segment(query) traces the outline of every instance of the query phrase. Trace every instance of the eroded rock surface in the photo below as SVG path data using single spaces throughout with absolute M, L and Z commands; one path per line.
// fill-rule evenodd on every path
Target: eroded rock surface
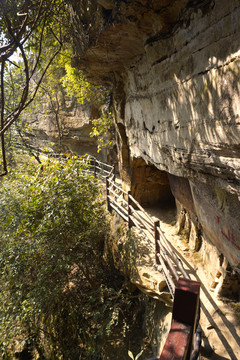
M 230 325 L 232 318 L 219 312 L 218 305 L 214 305 L 205 286 L 212 290 L 215 295 L 219 294 L 240 302 L 240 201 L 240 87 L 239 83 L 240 67 L 240 48 L 239 44 L 240 30 L 240 4 L 238 0 L 227 1 L 167 1 L 128 0 L 110 1 L 71 1 L 71 10 L 74 27 L 75 65 L 84 71 L 93 82 L 113 85 L 113 98 L 120 172 L 125 190 L 131 190 L 143 205 L 155 204 L 160 209 L 165 208 L 161 198 L 166 195 L 166 187 L 171 190 L 177 205 L 177 226 L 185 257 L 190 253 L 204 269 L 203 308 L 211 320 L 204 330 L 212 348 L 210 358 L 216 358 L 214 351 L 228 359 L 237 359 L 239 355 L 239 337 Z M 140 262 L 141 271 L 131 274 L 133 281 L 156 291 L 155 283 L 148 280 L 146 266 Z M 167 203 L 172 200 L 168 194 Z
M 27 119 L 27 123 L 30 128 L 26 135 L 34 148 L 50 151 L 79 154 L 77 155 L 83 155 L 87 153 L 104 159 L 105 153 L 97 154 L 97 139 L 90 136 L 92 129 L 91 119 L 95 116 L 97 116 L 95 108 L 89 103 L 81 104 L 74 98 L 71 99 L 59 91 L 60 95 L 56 96 L 54 100 L 47 96 L 42 96 L 41 101 L 31 112 Z
M 240 103 L 239 98 L 240 50 L 239 45 L 240 27 L 239 23 L 240 5 L 238 0 L 227 1 L 152 1 L 143 0 L 107 1 L 77 1 L 71 0 L 70 5 L 74 31 L 74 45 L 75 49 L 74 64 L 85 71 L 89 79 L 96 82 L 113 85 L 116 128 L 118 136 L 120 170 L 127 188 L 133 188 L 140 198 L 151 198 L 148 185 L 134 181 L 142 175 L 136 173 L 134 159 L 139 159 L 161 171 L 168 173 L 171 187 L 171 176 L 175 176 L 177 186 L 172 188 L 173 194 L 188 214 L 189 234 L 192 250 L 198 251 L 205 242 L 215 246 L 218 252 L 223 255 L 235 271 L 239 272 L 240 264 L 240 234 L 238 214 L 240 210 L 239 198 L 240 194 Z M 184 197 L 186 187 L 183 181 L 188 182 L 192 200 Z

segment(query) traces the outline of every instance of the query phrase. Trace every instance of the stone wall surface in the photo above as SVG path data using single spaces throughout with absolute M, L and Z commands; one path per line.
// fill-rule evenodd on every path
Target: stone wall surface
M 169 174 L 170 184 L 174 196 L 191 215 L 186 216 L 193 250 L 199 249 L 201 241 L 194 245 L 194 238 L 204 238 L 210 244 L 216 247 L 219 254 L 223 254 L 232 266 L 238 271 L 240 266 L 240 231 L 239 227 L 240 199 L 240 44 L 240 4 L 238 0 L 225 1 L 217 0 L 190 1 L 186 0 L 173 1 L 129 0 L 121 1 L 101 0 L 97 1 L 69 0 L 74 32 L 74 64 L 85 72 L 88 78 L 97 83 L 113 85 L 114 99 L 114 112 L 118 137 L 120 169 L 128 185 L 148 197 L 149 187 L 140 180 L 144 169 L 138 166 L 139 175 L 134 165 L 137 158 L 145 163 Z M 144 173 L 144 179 L 149 183 L 149 177 Z
M 32 111 L 26 120 L 30 128 L 29 132 L 25 135 L 29 137 L 32 146 L 38 149 L 42 149 L 52 151 L 78 154 L 79 155 L 90 154 L 102 159 L 105 159 L 105 151 L 98 155 L 97 150 L 97 139 L 90 136 L 92 129 L 91 119 L 96 115 L 96 109 L 89 103 L 81 104 L 74 98 L 71 99 L 61 93 L 57 100 L 53 100 L 47 96 L 43 96 L 41 99 L 41 103 Z
M 226 189 L 226 190 L 239 193 L 240 175 L 240 166 L 239 155 L 240 151 L 239 90 L 239 73 L 240 67 L 239 54 L 239 42 L 240 28 L 238 20 L 240 13 L 239 3 L 217 1 L 213 10 L 204 16 L 200 10 L 193 15 L 189 26 L 178 30 L 172 37 L 148 43 L 142 56 L 128 71 L 125 88 L 126 94 L 125 123 L 132 156 L 140 157 L 152 163 L 160 169 L 176 175 L 194 178 Z
M 91 128 L 90 120 L 92 115 L 90 103 L 82 105 L 74 101 L 68 101 L 68 105 L 61 103 L 57 114 L 53 110 L 48 101 L 46 101 L 44 110 L 36 115 L 37 119 L 37 129 L 40 129 L 50 141 L 57 143 L 59 142 L 59 133 L 61 137 L 62 150 L 69 151 L 82 155 L 86 153 L 95 154 L 97 153 L 97 149 L 96 140 L 90 137 Z
M 240 220 L 239 203 L 237 195 L 231 194 L 222 189 L 215 187 L 214 189 L 205 184 L 197 182 L 191 182 L 191 187 L 195 204 L 198 219 L 201 224 L 203 235 L 213 243 L 222 254 L 224 254 L 229 261 L 234 266 L 239 266 L 240 260 L 240 227 L 239 229 Z
M 175 175 L 196 177 L 200 180 L 214 183 L 231 191 L 239 191 L 239 84 L 238 79 L 240 70 L 239 55 L 239 36 L 240 28 L 238 19 L 240 13 L 239 2 L 235 0 L 224 2 L 219 0 L 194 2 L 186 1 L 161 2 L 145 1 L 120 1 L 116 2 L 84 1 L 72 2 L 72 13 L 75 25 L 75 61 L 78 67 L 84 69 L 89 77 L 96 81 L 117 83 L 122 81 L 126 95 L 124 113 L 120 117 L 126 127 L 132 157 L 140 157 Z M 85 25 L 80 29 L 81 24 Z

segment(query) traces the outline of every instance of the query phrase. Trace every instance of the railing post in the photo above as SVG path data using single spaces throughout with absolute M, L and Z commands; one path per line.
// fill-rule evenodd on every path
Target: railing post
M 115 183 L 116 176 L 116 172 L 115 165 L 113 165 L 113 180 Z
M 131 218 L 131 210 L 130 205 L 131 207 L 132 203 L 130 196 L 131 196 L 131 191 L 128 191 L 128 226 L 130 230 L 133 225 Z
M 154 224 L 154 229 L 155 245 L 155 254 L 156 264 L 159 265 L 160 263 L 160 261 L 157 255 L 158 254 L 160 253 L 160 247 L 158 243 L 159 239 L 160 241 L 160 236 L 159 232 L 157 228 L 158 227 L 160 226 L 160 222 L 159 221 L 155 221 Z
M 107 209 L 110 213 L 111 211 L 110 201 L 109 196 L 109 179 L 107 175 L 106 180 L 106 195 L 107 205 Z
M 94 176 L 96 179 L 96 159 L 94 157 L 94 165 L 93 163 L 94 167 Z

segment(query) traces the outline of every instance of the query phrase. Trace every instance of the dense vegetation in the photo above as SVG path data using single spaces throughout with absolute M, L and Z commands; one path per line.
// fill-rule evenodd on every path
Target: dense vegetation
M 60 101 L 59 92 L 82 103 L 87 101 L 99 108 L 99 117 L 93 120 L 92 136 L 99 137 L 99 149 L 105 146 L 105 136 L 111 126 L 112 118 L 110 111 L 111 103 L 110 89 L 89 84 L 81 72 L 71 67 L 70 32 L 69 20 L 65 0 L 42 1 L 30 0 L 9 1 L 3 0 L 0 12 L 0 70 L 1 74 L 0 85 L 1 108 L 0 131 L 1 148 L 0 183 L 0 239 L 0 358 L 8 359 L 108 359 L 113 350 L 123 348 L 127 358 L 132 345 L 131 339 L 137 336 L 133 329 L 137 325 L 137 335 L 141 334 L 141 298 L 136 290 L 129 294 L 125 285 L 126 281 L 114 267 L 111 257 L 106 251 L 105 244 L 110 234 L 98 182 L 84 171 L 84 166 L 78 158 L 73 157 L 63 160 L 52 160 L 44 161 L 38 149 L 28 142 L 27 133 L 31 133 L 32 115 L 42 103 L 43 97 L 47 97 L 56 115 L 60 144 L 62 133 L 58 115 Z M 114 359 L 122 359 L 122 351 L 114 355 Z M 133 350 L 139 351 L 139 342 Z M 34 156 L 30 161 L 29 153 Z
M 110 103 L 110 90 L 100 86 L 94 86 L 87 81 L 81 71 L 72 68 L 71 63 L 72 54 L 71 45 L 71 28 L 68 10 L 66 2 L 62 0 L 43 1 L 29 0 L 22 0 L 16 1 L 4 0 L 0 9 L 0 127 L 0 139 L 1 143 L 0 152 L 0 177 L 7 174 L 8 163 L 11 163 L 15 150 L 22 146 L 26 147 L 33 156 L 39 161 L 39 154 L 43 149 L 38 149 L 29 140 L 29 135 L 34 127 L 34 113 L 41 112 L 43 103 L 47 101 L 55 118 L 59 136 L 59 142 L 58 151 L 61 151 L 61 140 L 64 126 L 59 119 L 59 111 L 61 107 L 62 97 L 75 98 L 77 102 L 82 103 L 90 102 L 97 110 L 98 116 L 94 118 L 92 136 L 99 138 L 99 150 L 106 145 L 106 134 L 112 123 L 112 117 L 109 113 Z
M 82 163 L 78 160 L 73 158 L 63 161 L 50 160 L 39 166 L 36 172 L 27 173 L 16 173 L 2 182 L 0 192 L 1 199 L 0 211 L 1 215 L 0 236 L 0 284 L 1 288 L 0 303 L 0 348 L 3 359 L 13 358 L 13 352 L 29 351 L 38 358 L 55 359 L 79 359 L 81 354 L 81 359 L 102 359 L 106 350 L 104 345 L 112 339 L 116 327 L 120 343 L 125 341 L 130 331 L 128 323 L 129 316 L 134 318 L 133 313 L 139 296 L 128 295 L 123 287 L 123 279 L 112 266 L 106 254 L 104 259 L 104 242 L 108 234 L 108 229 L 99 189 L 93 176 L 82 176 Z

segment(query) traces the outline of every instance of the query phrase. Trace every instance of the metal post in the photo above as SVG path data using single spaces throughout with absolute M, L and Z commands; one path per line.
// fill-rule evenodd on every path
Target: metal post
M 96 179 L 96 159 L 94 157 L 94 165 L 93 163 L 94 167 L 94 176 Z
M 116 172 L 115 165 L 113 165 L 113 180 L 115 183 L 116 176 Z
M 160 248 L 158 242 L 159 239 L 160 241 L 160 236 L 159 232 L 157 228 L 160 227 L 160 223 L 159 221 L 155 221 L 154 224 L 154 229 L 155 245 L 155 257 L 157 265 L 161 264 L 160 263 L 160 261 L 157 254 L 160 254 Z
M 110 213 L 111 211 L 111 209 L 109 195 L 109 179 L 110 178 L 106 177 L 106 195 L 107 205 L 107 209 Z
M 130 196 L 131 196 L 131 191 L 128 191 L 128 226 L 130 230 L 131 228 L 133 225 L 133 224 L 131 220 L 131 210 L 130 205 L 131 207 L 132 203 Z

